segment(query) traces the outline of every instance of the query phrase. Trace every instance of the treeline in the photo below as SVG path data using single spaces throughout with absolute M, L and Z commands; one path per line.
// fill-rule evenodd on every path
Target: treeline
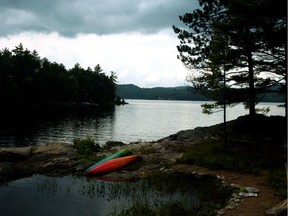
M 198 93 L 194 92 L 188 91 L 188 88 L 184 86 L 178 87 L 165 87 L 145 88 L 141 88 L 135 85 L 129 84 L 125 85 L 117 85 L 117 96 L 118 94 L 121 98 L 130 99 L 138 99 L 159 100 L 188 100 L 203 101 L 208 100 L 208 98 Z
M 44 103 L 48 102 L 57 103 L 72 103 L 70 102 L 80 103 L 84 102 L 91 103 L 113 102 L 115 100 L 116 84 L 116 74 L 112 71 L 110 77 L 106 75 L 98 63 L 93 70 L 90 68 L 84 69 L 77 63 L 72 69 L 67 70 L 64 65 L 55 62 L 51 62 L 46 58 L 41 58 L 35 50 L 31 52 L 20 44 L 11 51 L 6 48 L 0 51 L 0 104 L 15 104 L 38 103 Z
M 181 100 L 204 101 L 210 101 L 214 99 L 209 98 L 196 91 L 196 90 L 190 87 L 181 86 L 177 87 L 165 87 L 145 88 L 141 88 L 135 85 L 131 84 L 127 84 L 125 85 L 117 85 L 116 94 L 122 98 L 129 99 L 136 99 L 159 100 Z M 260 94 L 257 96 L 259 101 L 264 102 L 285 102 L 285 96 L 277 93 L 266 93 L 264 94 Z

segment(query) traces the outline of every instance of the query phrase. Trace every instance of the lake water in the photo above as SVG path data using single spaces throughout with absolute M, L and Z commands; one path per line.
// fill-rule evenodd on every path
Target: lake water
M 213 179 L 196 179 L 190 176 L 174 176 L 162 177 L 151 180 L 143 180 L 135 182 L 114 182 L 110 179 L 91 179 L 81 176 L 48 177 L 41 175 L 35 175 L 28 178 L 19 179 L 0 186 L 0 214 L 7 216 L 25 215 L 30 216 L 37 215 L 70 215 L 91 215 L 95 216 L 112 215 L 118 215 L 126 211 L 139 211 L 145 207 L 169 211 L 183 209 L 190 215 L 203 215 L 220 204 L 224 203 L 227 193 L 222 191 Z M 74 138 L 79 138 L 90 136 L 96 139 L 101 145 L 112 140 L 128 143 L 141 140 L 146 141 L 157 140 L 185 129 L 190 129 L 200 126 L 207 126 L 223 122 L 223 112 L 219 112 L 212 115 L 206 115 L 202 114 L 200 105 L 204 102 L 180 101 L 164 101 L 126 100 L 130 104 L 123 106 L 118 106 L 107 112 L 96 110 L 86 109 L 75 112 L 75 110 L 33 110 L 2 113 L 0 125 L 0 146 L 26 146 L 58 141 L 73 143 Z M 227 110 L 227 119 L 231 120 L 248 113 L 241 105 Z M 263 103 L 260 107 L 271 107 L 270 115 L 284 115 L 284 109 L 278 108 L 276 104 L 269 104 Z
M 126 215 L 125 212 L 129 211 L 131 215 L 148 215 L 149 209 L 163 212 L 156 215 L 168 215 L 163 213 L 169 211 L 170 215 L 176 215 L 171 213 L 173 210 L 178 215 L 204 215 L 203 213 L 215 209 L 216 206 L 223 206 L 225 202 L 232 192 L 231 190 L 224 190 L 220 186 L 220 182 L 213 177 L 209 177 L 198 178 L 190 174 L 163 174 L 132 182 L 121 182 L 105 181 L 97 179 L 88 179 L 84 177 L 78 177 L 70 175 L 63 177 L 49 177 L 41 175 L 35 175 L 31 177 L 13 181 L 6 185 L 0 185 L 0 211 L 2 216 L 17 216 L 21 215 L 26 216 L 58 216 L 68 216 L 91 215 L 96 216 L 115 215 Z M 146 214 L 142 210 L 144 209 Z
M 181 130 L 190 129 L 200 126 L 208 126 L 223 122 L 223 111 L 218 112 L 211 115 L 203 114 L 200 105 L 205 102 L 193 101 L 172 101 L 150 100 L 127 100 L 128 105 L 121 106 L 117 106 L 112 110 L 106 112 L 95 110 L 87 112 L 82 110 L 79 112 L 70 112 L 70 110 L 56 110 L 48 111 L 34 110 L 27 112 L 22 112 L 15 114 L 10 114 L 2 113 L 0 125 L 0 146 L 26 146 L 58 141 L 72 143 L 75 138 L 83 138 L 89 136 L 94 138 L 101 146 L 108 141 L 120 141 L 127 143 L 141 141 L 154 141 L 176 133 Z M 227 109 L 227 120 L 235 119 L 240 116 L 248 114 L 248 111 L 244 109 L 243 105 L 239 105 Z M 285 115 L 285 110 L 276 106 L 279 104 L 271 103 L 262 103 L 257 107 L 261 108 L 266 107 L 270 107 L 269 115 Z

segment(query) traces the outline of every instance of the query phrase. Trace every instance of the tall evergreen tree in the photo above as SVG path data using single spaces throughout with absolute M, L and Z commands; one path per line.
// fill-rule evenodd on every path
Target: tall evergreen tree
M 74 102 L 85 102 L 98 103 L 113 102 L 115 99 L 115 83 L 116 74 L 109 76 L 106 75 L 99 64 L 97 64 L 94 72 L 90 68 L 86 69 L 81 68 L 80 64 L 76 64 L 71 70 L 67 71 L 64 65 L 52 62 L 45 58 L 41 59 L 36 51 L 31 52 L 24 48 L 22 44 L 18 44 L 11 52 L 7 49 L 0 51 L 0 104 L 9 103 L 7 104 L 23 103 L 25 104 L 30 103 L 55 102 L 53 103 Z
M 281 0 L 277 1 L 269 0 L 199 0 L 200 8 L 190 13 L 180 16 L 180 20 L 184 22 L 190 29 L 182 29 L 172 26 L 180 41 L 178 48 L 180 60 L 190 69 L 197 69 L 200 76 L 192 75 L 190 80 L 192 84 L 201 89 L 217 90 L 224 77 L 230 87 L 231 91 L 227 91 L 226 86 L 225 103 L 247 102 L 251 116 L 255 114 L 256 94 L 267 91 L 273 85 L 280 85 L 286 89 L 287 64 L 286 53 L 287 49 L 286 42 L 286 0 Z M 221 97 L 215 97 L 216 100 L 221 103 Z M 233 91 L 232 95 L 227 93 Z

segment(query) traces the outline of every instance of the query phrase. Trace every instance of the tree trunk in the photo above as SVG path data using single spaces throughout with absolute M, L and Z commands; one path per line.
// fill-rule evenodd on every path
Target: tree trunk
M 248 47 L 248 69 L 249 87 L 249 113 L 252 117 L 253 116 L 256 114 L 255 106 L 256 102 L 256 97 L 254 83 L 254 73 L 253 64 L 252 53 Z
M 224 113 L 223 111 L 224 117 L 223 115 L 224 121 L 224 145 L 226 150 L 228 146 L 227 135 L 227 128 L 226 113 L 226 72 L 224 68 L 224 94 L 223 92 L 224 96 L 223 94 L 224 98 Z

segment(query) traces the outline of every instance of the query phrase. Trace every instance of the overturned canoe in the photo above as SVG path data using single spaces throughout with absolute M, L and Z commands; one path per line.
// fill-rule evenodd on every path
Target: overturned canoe
M 93 168 L 86 173 L 84 174 L 89 175 L 98 175 L 108 173 L 114 171 L 131 164 L 138 160 L 140 160 L 142 157 L 138 155 L 133 155 L 129 156 L 125 156 L 113 159 L 110 160 L 100 164 L 97 166 Z
M 91 166 L 86 169 L 84 173 L 85 175 L 91 170 L 97 166 L 103 163 L 112 159 L 114 159 L 120 157 L 125 156 L 132 153 L 131 152 L 131 151 L 126 149 L 122 149 L 113 154 L 109 156 L 104 158 Z

